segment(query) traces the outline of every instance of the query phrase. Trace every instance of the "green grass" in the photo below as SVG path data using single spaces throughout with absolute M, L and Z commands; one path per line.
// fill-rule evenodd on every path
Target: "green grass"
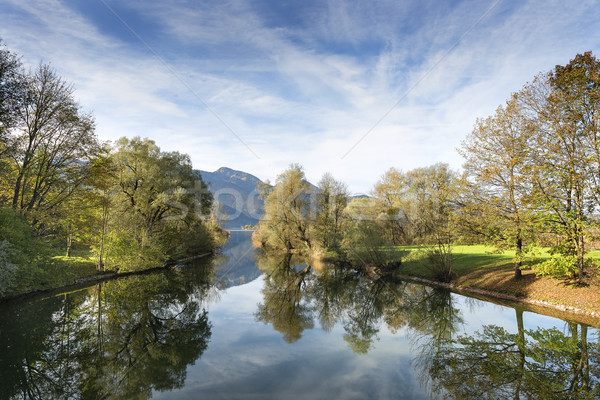
M 494 247 L 479 245 L 473 245 L 471 246 L 452 246 L 453 264 L 454 273 L 460 276 L 483 267 L 494 267 L 510 263 L 514 256 L 514 252 L 505 251 L 501 253 L 495 252 Z M 427 246 L 401 246 L 400 249 L 405 253 L 402 266 L 400 270 L 402 274 L 427 278 L 433 278 L 432 271 L 430 267 L 426 252 L 428 248 Z
M 73 252 L 71 257 L 65 257 L 63 250 L 53 249 L 48 249 L 46 254 L 21 267 L 8 288 L 3 295 L 10 296 L 40 290 L 45 290 L 64 286 L 74 284 L 77 279 L 92 276 L 98 274 L 96 270 L 94 261 L 89 250 L 77 250 Z
M 586 257 L 588 257 L 594 260 L 600 260 L 600 250 L 593 250 L 586 253 Z
M 491 246 L 479 245 L 452 245 L 453 265 L 453 270 L 456 275 L 461 276 L 473 272 L 482 268 L 494 268 L 511 266 L 515 255 L 515 251 L 499 251 L 495 248 Z M 426 252 L 429 246 L 397 246 L 404 253 L 403 260 L 403 264 L 400 270 L 402 274 L 427 278 L 433 278 Z M 550 257 L 546 249 L 541 249 L 522 263 L 526 266 L 542 261 Z M 600 251 L 596 250 L 589 253 L 587 257 L 597 258 L 600 259 Z
M 515 252 L 510 250 L 500 251 L 491 246 L 481 245 L 452 245 L 453 265 L 453 270 L 456 275 L 461 276 L 485 268 L 494 268 L 512 266 L 514 256 Z M 403 263 L 400 272 L 402 274 L 427 278 L 432 278 L 431 272 L 426 254 L 426 250 L 432 247 L 424 246 L 396 246 L 400 251 L 404 253 L 402 259 Z M 541 262 L 551 257 L 549 252 L 549 248 L 540 248 L 522 262 L 525 267 Z M 595 260 L 600 260 L 600 250 L 592 250 L 586 253 L 585 257 Z
M 49 289 L 74 284 L 76 279 L 92 276 L 98 273 L 96 270 L 94 262 L 90 252 L 86 250 L 82 250 L 74 251 L 71 257 L 66 257 L 63 252 L 59 255 L 57 249 L 44 261 L 39 262 L 37 272 L 28 275 L 26 279 L 21 279 L 19 283 L 17 293 L 24 293 L 32 291 Z
M 53 286 L 61 286 L 73 283 L 76 279 L 91 276 L 97 274 L 94 261 L 91 252 L 86 249 L 84 250 L 73 250 L 70 257 L 66 257 L 64 254 L 51 257 L 51 264 L 44 266 L 51 276 L 51 280 L 50 284 Z
M 574 308 L 587 311 L 600 312 L 600 286 L 593 280 L 582 285 L 574 285 L 571 280 L 553 278 L 548 276 L 539 276 L 531 269 L 526 266 L 541 262 L 551 257 L 546 248 L 537 250 L 535 256 L 525 260 L 523 274 L 518 280 L 514 276 L 513 263 L 514 251 L 496 251 L 493 247 L 480 245 L 456 245 L 452 248 L 453 260 L 453 275 L 452 282 L 461 287 L 483 289 L 491 292 L 507 294 Z M 426 253 L 427 246 L 402 246 L 396 247 L 404 253 L 401 266 L 397 272 L 402 275 L 437 280 Z M 586 253 L 586 258 L 594 260 L 600 260 L 600 250 L 594 250 Z M 598 320 L 591 316 L 591 325 L 598 326 Z

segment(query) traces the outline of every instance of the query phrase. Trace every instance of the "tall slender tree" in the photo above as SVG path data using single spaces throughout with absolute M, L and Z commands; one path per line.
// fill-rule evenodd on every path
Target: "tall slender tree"
M 511 98 L 505 106 L 500 106 L 493 116 L 477 121 L 474 129 L 463 142 L 459 152 L 465 158 L 464 201 L 463 205 L 466 217 L 462 222 L 470 227 L 477 225 L 484 229 L 473 229 L 497 246 L 513 248 L 515 252 L 514 267 L 515 278 L 521 276 L 522 255 L 524 239 L 532 214 L 529 199 L 530 188 L 529 169 L 529 154 L 531 150 L 531 135 L 521 111 L 521 107 L 515 98 Z
M 71 195 L 86 178 L 90 159 L 97 153 L 99 144 L 94 131 L 94 122 L 92 116 L 83 112 L 73 97 L 73 88 L 66 82 L 48 65 L 41 65 L 27 80 L 27 94 L 23 105 L 18 113 L 14 137 L 16 149 L 12 159 L 12 166 L 15 172 L 12 178 L 12 207 L 28 213 L 34 210 L 47 211 L 58 205 Z
M 342 226 L 344 218 L 344 211 L 348 203 L 349 196 L 347 186 L 342 182 L 335 180 L 330 173 L 325 173 L 318 185 L 318 189 L 317 196 L 316 235 L 322 246 L 326 248 L 339 246 L 341 240 Z
M 25 87 L 25 76 L 19 58 L 13 53 L 4 47 L 0 38 L 0 201 L 4 202 L 2 192 L 6 191 L 9 179 L 10 171 L 8 159 L 14 149 L 15 144 L 11 137 L 10 133 L 16 121 L 18 113 L 24 99 Z
M 600 103 L 600 63 L 589 53 L 577 55 L 567 66 L 558 66 L 548 74 L 538 76 L 532 84 L 528 85 L 518 94 L 519 100 L 525 109 L 530 120 L 535 141 L 532 156 L 532 165 L 536 166 L 532 173 L 534 194 L 540 208 L 545 211 L 548 223 L 554 232 L 566 238 L 559 250 L 565 255 L 574 259 L 574 269 L 578 272 L 579 280 L 583 279 L 585 265 L 584 260 L 586 238 L 590 215 L 598 199 L 598 174 L 599 168 L 598 123 Z
M 405 173 L 394 168 L 390 168 L 380 179 L 375 186 L 373 190 L 373 194 L 377 201 L 374 204 L 379 206 L 379 219 L 382 223 L 385 234 L 388 240 L 395 244 L 403 244 L 410 243 L 412 239 L 411 226 L 413 222 L 407 202 L 407 193 L 410 187 Z

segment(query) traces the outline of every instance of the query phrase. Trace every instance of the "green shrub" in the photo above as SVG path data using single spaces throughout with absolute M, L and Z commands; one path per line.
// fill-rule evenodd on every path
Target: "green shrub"
M 369 267 L 373 267 L 377 268 L 381 271 L 386 270 L 395 270 L 401 263 L 401 257 L 403 253 L 397 248 L 392 246 L 384 240 L 376 224 L 371 221 L 358 221 L 349 230 L 344 240 L 343 245 L 345 251 L 348 259 L 354 266 L 362 268 Z
M 11 208 L 2 207 L 0 211 L 0 296 L 22 292 L 44 287 L 49 277 L 48 273 L 41 267 L 49 262 L 49 252 L 47 244 L 35 235 L 33 228 L 28 224 L 24 218 Z
M 0 243 L 0 297 L 5 295 L 13 283 L 18 269 L 17 265 L 11 261 L 16 257 L 16 251 L 8 240 L 2 240 Z
M 574 277 L 577 271 L 577 261 L 575 256 L 571 256 L 555 254 L 549 259 L 537 264 L 533 264 L 531 267 L 538 276 L 550 276 L 556 278 L 570 278 Z
M 441 244 L 428 248 L 426 253 L 429 261 L 429 268 L 434 279 L 444 282 L 450 282 L 453 277 L 453 264 L 452 247 L 448 244 Z
M 122 272 L 138 271 L 161 266 L 166 262 L 167 258 L 164 248 L 164 245 L 154 238 L 147 238 L 143 244 L 128 232 L 119 232 L 113 235 L 112 244 L 107 248 L 108 253 L 106 269 Z

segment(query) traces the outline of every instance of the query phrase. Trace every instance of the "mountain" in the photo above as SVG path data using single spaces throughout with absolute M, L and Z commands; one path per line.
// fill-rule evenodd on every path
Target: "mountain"
M 259 192 L 257 188 L 263 182 L 255 176 L 245 172 L 225 167 L 222 167 L 213 172 L 199 170 L 203 180 L 207 183 L 211 192 L 220 209 L 218 215 L 222 227 L 226 229 L 240 228 L 246 225 L 256 225 L 262 217 L 264 213 L 264 204 L 263 200 L 259 199 Z M 318 192 L 318 187 L 307 181 L 310 192 L 314 193 Z M 366 195 L 355 195 L 350 198 L 370 198 Z
M 208 184 L 209 188 L 220 208 L 218 216 L 222 227 L 226 229 L 237 228 L 247 225 L 256 225 L 264 213 L 264 202 L 258 198 L 259 194 L 257 187 L 263 182 L 255 176 L 242 171 L 235 170 L 226 167 L 222 167 L 213 172 L 205 171 L 198 171 L 201 175 L 203 180 Z

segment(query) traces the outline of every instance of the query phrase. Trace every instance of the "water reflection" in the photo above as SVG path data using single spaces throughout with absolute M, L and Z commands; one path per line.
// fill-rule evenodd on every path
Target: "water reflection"
M 557 328 L 528 330 L 523 329 L 522 312 L 517 311 L 518 331 L 515 335 L 496 325 L 488 325 L 471 335 L 462 335 L 452 340 L 442 340 L 434 351 L 428 350 L 421 351 L 417 360 L 417 366 L 428 380 L 433 393 L 452 398 L 509 398 L 572 399 L 576 398 L 589 399 L 600 398 L 600 378 L 598 344 L 589 342 L 587 325 L 569 324 L 566 334 Z
M 275 329 L 283 334 L 284 340 L 290 344 L 301 338 L 302 331 L 313 328 L 312 310 L 303 301 L 306 283 L 306 278 L 310 271 L 308 267 L 294 268 L 291 254 L 273 257 L 263 254 L 258 256 L 257 264 L 267 271 L 262 291 L 264 298 L 263 303 L 259 304 L 255 315 L 258 321 L 272 324 Z
M 394 280 L 388 277 L 366 276 L 356 272 L 331 266 L 316 273 L 304 260 L 294 259 L 291 255 L 263 254 L 258 256 L 258 266 L 266 272 L 263 299 L 255 315 L 257 320 L 267 324 L 283 334 L 283 339 L 289 343 L 299 340 L 304 330 L 313 328 L 315 320 L 319 321 L 322 330 L 329 331 L 339 322 L 344 328 L 343 338 L 355 353 L 366 355 L 378 339 L 378 332 L 384 327 L 395 333 L 405 329 L 411 339 L 414 356 L 412 364 L 419 376 L 422 385 L 432 398 L 535 398 L 554 399 L 577 398 L 600 398 L 600 358 L 597 337 L 588 338 L 588 326 L 568 322 L 566 333 L 556 328 L 524 329 L 523 310 L 516 309 L 515 322 L 517 333 L 511 333 L 499 325 L 487 325 L 470 335 L 464 334 L 463 310 L 452 303 L 457 296 L 448 291 Z
M 366 354 L 376 340 L 382 322 L 393 332 L 409 327 L 436 339 L 449 338 L 462 322 L 459 309 L 452 306 L 452 298 L 449 291 L 395 280 L 389 277 L 367 276 L 352 270 L 331 266 L 316 273 L 305 260 L 295 258 L 289 254 L 278 254 L 258 253 L 257 266 L 266 272 L 265 282 L 262 292 L 264 301 L 260 304 L 255 315 L 257 320 L 266 323 L 271 323 L 276 330 L 282 333 L 285 341 L 290 343 L 300 339 L 303 330 L 313 328 L 315 319 L 319 321 L 322 330 L 329 331 L 340 322 L 345 330 L 344 339 L 356 353 Z
M 44 299 L 33 298 L 0 306 L 0 399 L 127 398 L 197 398 L 204 396 L 226 398 L 327 398 L 331 397 L 360 398 L 538 398 L 551 399 L 600 398 L 598 330 L 460 296 L 451 292 L 331 266 L 313 268 L 310 262 L 291 255 L 256 253 L 250 245 L 248 232 L 233 234 L 229 245 L 213 265 L 209 259 L 184 268 L 101 283 L 74 292 Z
M 162 391 L 182 387 L 186 377 L 186 367 L 198 359 L 207 347 L 212 332 L 207 313 L 202 307 L 203 296 L 210 292 L 210 268 L 194 268 L 182 271 L 133 277 L 98 284 L 79 292 L 29 304 L 2 308 L 0 336 L 3 342 L 2 369 L 3 376 L 1 398 L 55 399 L 76 398 L 149 398 L 153 390 Z
M 214 261 L 215 274 L 214 285 L 221 290 L 234 286 L 242 285 L 252 281 L 262 274 L 256 267 L 255 254 L 255 249 L 250 239 L 253 231 L 233 231 L 226 246 L 222 250 L 219 255 Z

